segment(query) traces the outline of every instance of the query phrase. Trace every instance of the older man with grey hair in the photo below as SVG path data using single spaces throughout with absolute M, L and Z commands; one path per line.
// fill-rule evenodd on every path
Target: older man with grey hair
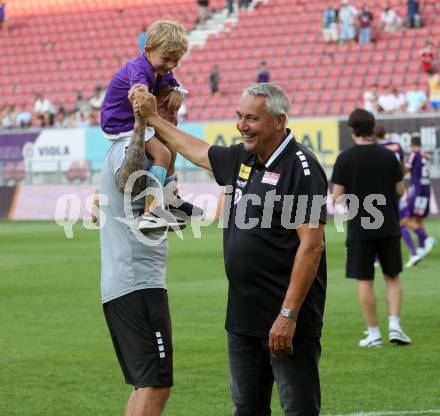
M 197 165 L 212 171 L 218 184 L 226 187 L 224 218 L 224 262 L 229 285 L 226 324 L 233 409 L 234 416 L 265 416 L 271 414 L 271 394 L 274 381 L 277 383 L 282 407 L 286 416 L 318 416 L 320 409 L 319 359 L 321 347 L 320 342 L 326 287 L 326 267 L 324 237 L 326 213 L 327 182 L 324 172 L 313 154 L 295 140 L 293 134 L 287 127 L 290 104 L 283 90 L 276 85 L 264 83 L 249 86 L 243 93 L 236 110 L 236 125 L 243 138 L 243 144 L 226 147 L 211 145 L 179 130 L 158 116 L 154 97 L 141 86 L 134 86 L 130 93 L 136 113 L 144 118 L 144 122 L 154 127 L 161 137 L 178 152 Z

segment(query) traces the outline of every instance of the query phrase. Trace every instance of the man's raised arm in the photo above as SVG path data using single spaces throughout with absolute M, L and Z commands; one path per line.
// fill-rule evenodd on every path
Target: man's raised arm
M 137 178 L 132 187 L 132 189 L 125 189 L 129 178 L 133 173 L 144 169 L 144 165 L 145 149 L 144 151 L 145 141 L 144 139 L 146 127 L 146 121 L 137 114 L 135 112 L 135 123 L 132 137 L 128 146 L 127 146 L 124 159 L 120 168 L 115 175 L 118 188 L 121 192 L 130 192 L 133 196 L 139 194 L 145 187 L 145 177 L 143 176 Z M 134 100 L 132 97 L 130 101 L 134 109 Z
M 160 117 L 157 112 L 157 106 L 155 97 L 151 94 L 141 85 L 134 85 L 129 93 L 129 98 L 135 100 L 134 110 L 148 122 L 148 125 L 153 127 L 161 137 L 165 141 L 184 157 L 193 163 L 208 170 L 212 170 L 208 155 L 209 144 L 195 137 L 180 130 L 170 123 Z

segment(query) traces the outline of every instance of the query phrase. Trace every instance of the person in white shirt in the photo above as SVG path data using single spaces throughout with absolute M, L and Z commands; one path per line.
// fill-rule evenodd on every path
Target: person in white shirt
M 90 100 L 89 99 L 89 104 L 92 110 L 100 110 L 102 106 L 104 100 L 105 94 L 105 90 L 100 86 L 99 86 L 95 88 L 94 94 Z
M 52 126 L 54 122 L 54 118 L 55 112 L 52 104 L 48 99 L 43 97 L 42 93 L 36 93 L 36 100 L 34 104 L 34 112 L 36 116 L 41 122 L 41 127 Z
M 418 88 L 417 84 L 414 84 L 411 89 L 407 92 L 406 96 L 407 106 L 407 113 L 415 113 L 423 111 L 427 103 L 427 97 L 425 93 L 422 89 Z
M 364 109 L 374 114 L 375 114 L 379 111 L 378 104 L 377 84 L 372 84 L 369 89 L 365 91 L 363 95 L 364 105 Z
M 348 41 L 353 41 L 356 35 L 355 22 L 356 22 L 357 10 L 355 7 L 349 4 L 348 0 L 341 0 L 341 7 L 338 14 L 340 26 L 340 32 L 339 39 L 341 42 Z
M 90 107 L 89 121 L 91 125 L 99 125 L 100 113 L 101 108 L 104 100 L 105 95 L 105 91 L 103 87 L 99 86 L 97 86 L 94 91 L 94 94 L 88 103 Z
M 398 88 L 394 87 L 392 89 L 392 94 L 394 95 L 395 101 L 395 107 L 394 112 L 404 112 L 406 108 L 406 95 L 401 92 Z
M 386 5 L 381 15 L 380 20 L 382 22 L 384 31 L 388 33 L 392 33 L 399 29 L 401 23 L 401 19 L 396 13 L 393 9 L 391 9 L 390 5 Z
M 396 96 L 391 90 L 389 87 L 386 87 L 384 91 L 379 96 L 378 100 L 378 104 L 381 110 L 385 113 L 391 114 L 392 113 L 396 112 L 400 106 L 401 105 Z

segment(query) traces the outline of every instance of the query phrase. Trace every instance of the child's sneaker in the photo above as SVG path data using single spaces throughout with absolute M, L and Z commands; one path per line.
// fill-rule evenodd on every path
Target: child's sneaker
M 359 342 L 359 346 L 362 347 L 382 347 L 382 340 L 380 334 L 378 335 L 373 335 L 368 332 L 368 331 L 364 331 L 367 336 L 366 338 L 360 340 Z
M 171 212 L 162 208 L 158 206 L 150 213 L 142 215 L 139 219 L 138 228 L 142 233 L 146 233 L 164 231 L 172 231 L 181 230 L 185 228 L 187 224 L 185 220 L 180 218 L 175 217 Z
M 177 216 L 181 217 L 186 218 L 190 217 L 190 219 L 200 219 L 203 217 L 204 211 L 200 208 L 182 199 L 179 194 L 176 194 L 168 206 L 171 212 Z
M 178 183 L 178 178 L 176 174 L 175 179 L 169 182 L 164 188 L 164 196 L 165 204 L 171 212 L 177 216 L 188 220 L 197 219 L 202 219 L 204 212 L 202 209 L 182 199 L 179 194 Z

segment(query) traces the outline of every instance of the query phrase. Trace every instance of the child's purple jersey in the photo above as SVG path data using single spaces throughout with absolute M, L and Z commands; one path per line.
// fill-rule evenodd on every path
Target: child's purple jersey
M 104 132 L 108 134 L 117 134 L 133 130 L 134 124 L 134 115 L 132 106 L 128 99 L 128 92 L 133 85 L 138 83 L 146 85 L 151 93 L 155 93 L 158 87 L 165 84 L 174 87 L 179 85 L 171 72 L 163 76 L 159 75 L 155 80 L 154 71 L 146 57 L 143 55 L 131 60 L 121 69 L 114 75 L 108 87 L 101 110 L 101 127 Z

